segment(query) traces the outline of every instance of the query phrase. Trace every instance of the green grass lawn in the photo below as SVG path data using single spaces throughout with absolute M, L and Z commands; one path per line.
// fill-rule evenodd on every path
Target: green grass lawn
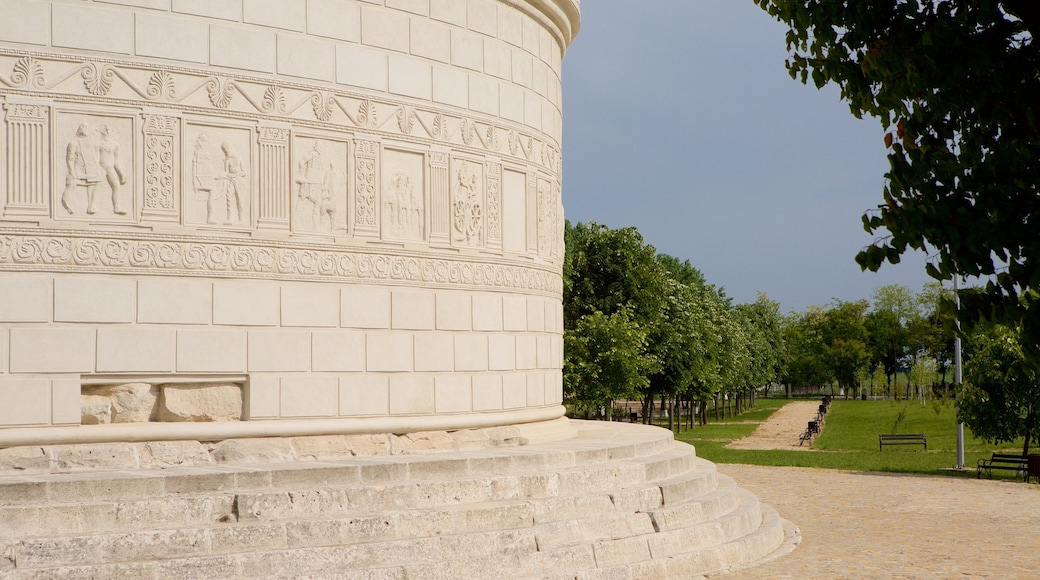
M 733 463 L 763 465 L 811 467 L 866 471 L 920 473 L 957 473 L 939 470 L 956 465 L 956 419 L 953 403 L 904 401 L 876 401 L 834 400 L 821 433 L 814 443 L 812 452 L 789 450 L 741 450 L 724 448 L 729 442 L 752 433 L 756 427 L 789 400 L 783 399 L 758 399 L 755 408 L 741 415 L 683 432 L 676 438 L 696 446 L 698 455 L 716 463 Z M 979 458 L 988 458 L 993 451 L 1021 453 L 1022 441 L 995 446 L 976 438 L 965 428 L 965 465 L 973 469 L 966 475 L 975 476 L 974 466 Z M 890 433 L 924 433 L 928 441 L 927 452 L 919 445 L 886 446 L 882 452 L 878 448 L 878 435 Z M 1001 472 L 993 477 L 1012 477 L 1011 472 Z

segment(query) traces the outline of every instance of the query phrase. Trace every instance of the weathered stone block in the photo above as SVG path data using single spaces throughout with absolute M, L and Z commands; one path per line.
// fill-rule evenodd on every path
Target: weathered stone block
M 242 411 L 242 389 L 236 384 L 168 384 L 162 386 L 156 420 L 168 422 L 199 421 L 205 422 L 222 421 L 236 421 L 241 419 Z
M 294 459 L 294 454 L 289 439 L 270 439 L 231 439 L 222 441 L 216 445 L 212 452 L 213 459 L 221 463 L 249 463 L 283 461 Z
M 179 465 L 190 465 L 211 464 L 213 461 L 206 446 L 197 441 L 157 441 L 138 444 L 138 454 L 142 468 L 165 467 Z

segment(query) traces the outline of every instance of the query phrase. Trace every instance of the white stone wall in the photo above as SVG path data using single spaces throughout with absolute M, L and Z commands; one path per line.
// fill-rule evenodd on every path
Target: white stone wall
M 576 0 L 0 0 L 0 426 L 78 425 L 81 385 L 135 380 L 237 382 L 244 385 L 245 419 L 272 419 L 487 413 L 559 405 L 562 398 L 562 254 L 560 61 L 579 24 Z

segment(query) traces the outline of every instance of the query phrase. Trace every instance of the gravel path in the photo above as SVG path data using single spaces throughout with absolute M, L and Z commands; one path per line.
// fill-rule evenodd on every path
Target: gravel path
M 727 580 L 816 578 L 833 579 L 936 579 L 963 578 L 1040 579 L 1040 485 L 959 477 L 869 473 L 832 470 L 723 464 L 717 467 L 801 529 L 802 542 L 792 553 L 764 565 L 721 576 Z M 751 435 L 730 445 L 742 449 L 799 449 L 796 438 L 814 416 L 818 404 L 797 402 L 785 405 Z

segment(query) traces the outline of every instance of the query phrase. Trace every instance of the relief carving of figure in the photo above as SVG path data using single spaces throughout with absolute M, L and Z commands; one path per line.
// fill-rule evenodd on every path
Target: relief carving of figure
M 296 205 L 297 227 L 312 231 L 332 231 L 335 221 L 336 205 L 334 200 L 332 178 L 334 171 L 331 164 L 324 161 L 321 149 L 316 141 L 311 151 L 305 154 L 298 164 L 296 182 L 299 186 Z
M 222 181 L 226 209 L 224 225 L 240 224 L 243 220 L 243 196 L 248 195 L 248 185 L 246 181 L 247 173 L 241 159 L 229 141 L 224 141 L 221 145 L 221 149 L 224 155 L 223 172 L 216 178 Z M 215 196 L 210 196 L 210 202 L 208 206 L 207 219 L 208 223 L 216 223 L 214 207 Z M 236 210 L 233 219 L 232 209 Z
M 454 212 L 453 223 L 455 240 L 472 244 L 480 241 L 482 225 L 482 210 L 478 185 L 478 175 L 471 169 L 469 164 L 463 162 L 456 175 L 455 187 L 452 204 Z
M 391 190 L 387 200 L 388 216 L 392 233 L 398 236 L 414 239 L 422 239 L 424 205 L 416 198 L 415 191 L 410 176 L 403 172 L 396 172 L 391 179 Z
M 107 124 L 102 127 L 98 142 L 91 136 L 89 124 L 83 121 L 78 127 L 75 135 L 67 146 L 66 155 L 67 174 L 61 200 L 62 207 L 70 214 L 74 213 L 69 203 L 70 196 L 80 187 L 85 187 L 87 196 L 87 215 L 94 215 L 97 211 L 95 196 L 97 186 L 103 177 L 111 188 L 113 212 L 118 215 L 126 215 L 126 210 L 122 208 L 120 197 L 121 186 L 126 184 L 127 180 L 119 159 L 119 145 L 112 137 L 111 129 Z
M 214 181 L 215 177 L 213 171 L 211 154 L 208 148 L 209 140 L 205 133 L 200 133 L 196 140 L 192 160 L 192 181 L 197 201 L 207 201 L 207 223 L 214 224 L 218 222 L 214 214 L 216 203 Z

